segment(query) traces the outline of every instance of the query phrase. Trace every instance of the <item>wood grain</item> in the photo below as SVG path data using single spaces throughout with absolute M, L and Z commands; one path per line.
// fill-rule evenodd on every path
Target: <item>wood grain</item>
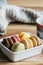
M 7 33 L 3 36 L 0 36 L 0 38 L 1 38 L 12 35 L 18 33 L 22 32 L 23 31 L 27 32 L 31 32 L 35 34 L 37 34 L 37 30 L 35 25 L 22 24 L 11 24 L 9 25 L 8 26 L 6 32 Z
M 29 8 L 42 11 L 43 9 L 43 0 L 7 0 L 8 4 L 13 5 L 21 6 L 22 7 Z
M 14 4 L 19 6 L 30 7 L 43 7 L 43 0 L 8 0 L 8 4 Z

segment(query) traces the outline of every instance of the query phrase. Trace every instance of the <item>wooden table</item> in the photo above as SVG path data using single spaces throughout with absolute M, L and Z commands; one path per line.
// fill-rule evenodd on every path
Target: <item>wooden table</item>
M 0 65 L 43 65 L 43 50 L 41 54 L 27 59 L 17 62 L 11 62 L 0 50 Z M 15 34 L 16 33 L 20 33 L 22 31 L 31 32 L 35 34 L 37 34 L 37 30 L 35 25 L 31 25 L 21 24 L 11 24 L 7 27 L 7 31 L 5 35 L 0 37 L 1 38 L 5 37 L 9 35 Z
M 10 4 L 19 6 L 27 8 L 31 8 L 35 10 L 39 10 L 42 11 L 43 9 L 43 0 L 7 0 L 7 3 Z

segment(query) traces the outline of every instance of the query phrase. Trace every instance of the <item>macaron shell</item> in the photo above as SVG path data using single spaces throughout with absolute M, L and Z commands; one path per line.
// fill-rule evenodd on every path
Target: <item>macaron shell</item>
M 28 43 L 30 43 L 30 48 L 34 47 L 33 46 L 33 43 L 31 39 L 28 39 Z
M 6 37 L 4 40 L 3 38 L 3 41 L 4 45 L 8 48 L 10 48 L 10 44 L 8 40 L 7 39 Z
M 25 48 L 24 44 L 20 43 L 15 50 L 15 52 L 17 52 L 25 50 Z
M 25 49 L 29 49 L 30 47 L 30 43 L 27 41 L 29 40 L 23 39 L 22 42 L 25 46 Z
M 19 34 L 20 38 L 25 34 L 26 34 L 26 32 L 22 32 Z
M 26 35 L 23 35 L 21 38 L 21 40 L 25 39 L 26 37 Z
M 11 49 L 14 53 L 15 49 L 15 44 L 13 44 L 11 48 Z
M 14 52 L 18 52 L 24 50 L 25 50 L 25 48 L 24 44 L 17 42 L 13 45 L 12 46 L 11 50 Z
M 37 46 L 41 45 L 41 39 L 36 36 L 32 36 L 36 39 L 37 43 Z
M 42 44 L 41 42 L 43 41 L 39 38 L 38 39 L 39 41 L 38 46 Z
M 7 38 L 7 39 L 12 47 L 13 43 L 14 44 L 13 40 L 11 38 Z
M 19 36 L 15 36 L 18 41 L 20 42 L 21 40 Z
M 33 37 L 29 38 L 31 39 L 33 43 L 33 47 L 36 47 L 37 45 L 37 40 Z
M 32 36 L 30 34 L 26 33 L 25 34 L 21 36 L 21 40 L 26 39 L 28 39 Z
M 15 50 L 20 43 L 21 42 L 14 42 L 16 43 L 12 45 L 11 49 L 14 53 L 15 51 Z
M 14 35 L 13 37 L 10 38 L 12 39 L 14 43 L 18 41 Z

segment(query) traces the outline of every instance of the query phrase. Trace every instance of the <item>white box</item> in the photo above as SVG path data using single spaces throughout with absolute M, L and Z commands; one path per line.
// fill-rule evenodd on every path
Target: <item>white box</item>
M 39 46 L 28 49 L 18 52 L 13 52 L 3 45 L 1 42 L 3 39 L 0 39 L 0 47 L 3 53 L 12 61 L 17 61 L 31 57 L 39 54 L 42 52 L 43 44 Z

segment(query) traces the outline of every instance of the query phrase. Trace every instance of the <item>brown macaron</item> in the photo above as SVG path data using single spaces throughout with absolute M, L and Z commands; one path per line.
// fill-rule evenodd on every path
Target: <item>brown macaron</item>
M 3 38 L 3 44 L 8 48 L 10 48 L 10 45 L 6 37 L 4 40 Z
M 11 38 L 7 38 L 8 41 L 11 46 L 14 44 L 13 40 Z

